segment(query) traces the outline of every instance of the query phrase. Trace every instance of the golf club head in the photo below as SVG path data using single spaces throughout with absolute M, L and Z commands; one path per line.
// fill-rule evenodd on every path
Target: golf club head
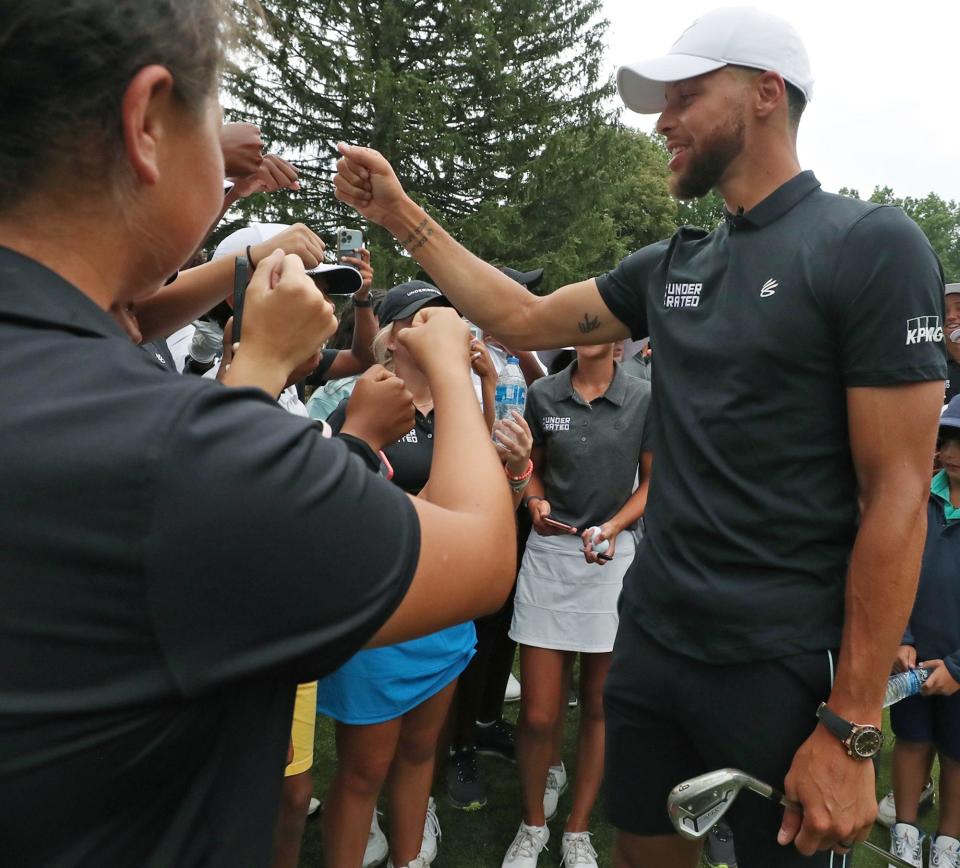
M 668 813 L 672 823 L 680 835 L 689 839 L 701 839 L 727 811 L 741 789 L 752 784 L 754 779 L 738 769 L 726 768 L 707 773 L 680 783 L 670 792 L 667 802 Z

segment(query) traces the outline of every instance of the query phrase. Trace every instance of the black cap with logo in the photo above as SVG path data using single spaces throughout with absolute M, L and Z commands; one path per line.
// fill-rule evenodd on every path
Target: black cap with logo
M 412 316 L 422 308 L 430 304 L 446 306 L 452 306 L 449 301 L 438 288 L 424 281 L 414 280 L 394 287 L 388 291 L 379 306 L 377 313 L 381 327 Z

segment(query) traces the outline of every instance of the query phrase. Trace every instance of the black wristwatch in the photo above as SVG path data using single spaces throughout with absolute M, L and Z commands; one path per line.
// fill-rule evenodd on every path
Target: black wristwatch
M 369 296 L 364 299 L 358 299 L 354 296 L 351 296 L 352 301 L 355 308 L 369 308 L 373 306 L 373 300 Z
M 875 726 L 868 724 L 855 724 L 844 719 L 829 709 L 825 703 L 821 703 L 817 711 L 816 715 L 825 728 L 839 739 L 844 746 L 849 756 L 858 760 L 864 760 L 871 759 L 881 752 L 884 740 L 882 732 Z

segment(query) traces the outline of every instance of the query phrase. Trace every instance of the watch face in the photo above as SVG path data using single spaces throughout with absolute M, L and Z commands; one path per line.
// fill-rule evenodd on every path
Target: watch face
M 862 729 L 854 735 L 851 741 L 851 746 L 856 757 L 865 759 L 871 758 L 879 753 L 883 744 L 883 737 L 881 732 L 874 727 L 870 726 Z

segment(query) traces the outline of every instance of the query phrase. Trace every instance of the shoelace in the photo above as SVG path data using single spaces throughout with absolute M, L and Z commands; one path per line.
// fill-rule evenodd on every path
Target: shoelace
M 590 841 L 591 833 L 583 832 L 568 840 L 568 846 L 560 865 L 565 865 L 570 868 L 579 864 L 587 865 L 596 864 L 597 854 Z
M 538 836 L 526 829 L 521 827 L 508 854 L 511 859 L 520 856 L 527 858 L 536 858 L 542 850 L 549 850 L 546 844 L 541 842 Z
M 947 849 L 939 848 L 934 845 L 931 847 L 930 856 L 930 868 L 957 868 L 960 864 L 960 848 L 954 847 Z M 942 862 L 942 857 L 947 860 Z
M 894 855 L 912 859 L 918 862 L 922 867 L 922 838 L 918 838 L 915 844 L 906 836 L 894 839 Z
M 425 818 L 425 825 L 424 834 L 431 834 L 438 840 L 442 840 L 442 834 L 435 806 L 428 806 Z

